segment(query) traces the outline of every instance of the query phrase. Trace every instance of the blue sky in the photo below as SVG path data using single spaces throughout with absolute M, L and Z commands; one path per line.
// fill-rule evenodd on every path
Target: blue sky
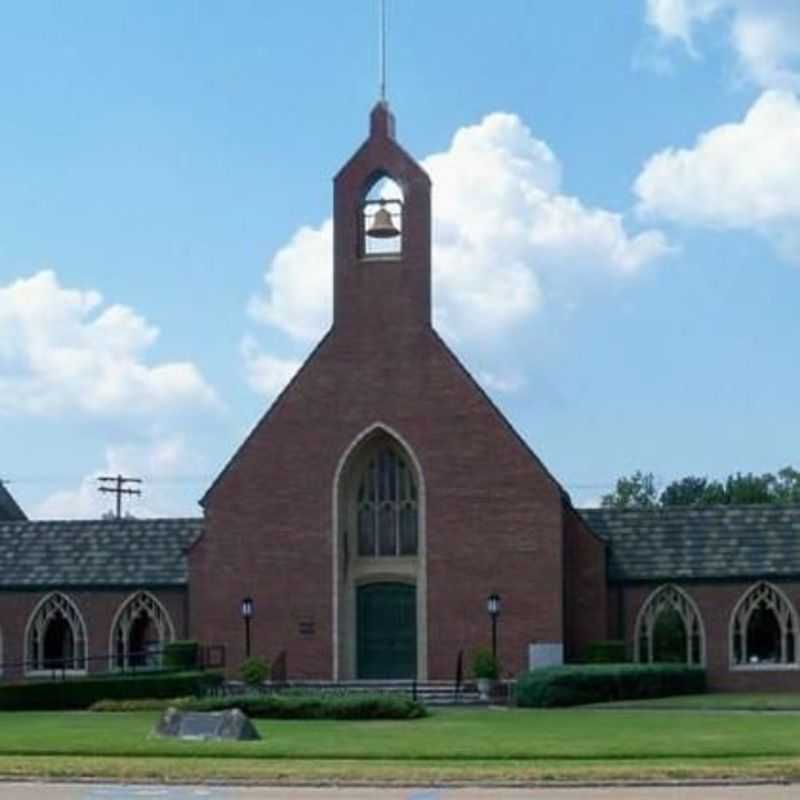
M 390 0 L 389 93 L 401 143 L 429 169 L 434 180 L 436 319 L 444 335 L 579 504 L 595 503 L 621 474 L 648 469 L 663 483 L 689 473 L 720 477 L 737 470 L 771 471 L 800 462 L 798 339 L 800 332 L 800 9 L 795 0 L 622 0 L 614 3 Z M 377 1 L 353 0 L 337 3 L 94 3 L 25 3 L 5 9 L 0 43 L 0 475 L 30 515 L 54 517 L 97 516 L 109 503 L 95 492 L 95 475 L 119 471 L 145 478 L 144 496 L 130 505 L 135 514 L 195 514 L 199 498 L 325 327 L 328 316 L 331 178 L 366 135 L 368 113 L 377 95 Z

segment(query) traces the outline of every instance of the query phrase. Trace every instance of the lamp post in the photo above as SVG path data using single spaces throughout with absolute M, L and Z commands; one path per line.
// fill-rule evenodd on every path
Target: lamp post
M 492 656 L 496 664 L 497 656 L 497 621 L 500 611 L 500 598 L 498 594 L 494 593 L 487 598 L 487 610 L 491 618 L 492 630 Z
M 251 653 L 251 637 L 250 626 L 252 615 L 253 615 L 254 605 L 252 598 L 248 596 L 243 599 L 241 603 L 241 613 L 244 621 L 245 629 L 245 652 L 246 658 L 249 658 Z

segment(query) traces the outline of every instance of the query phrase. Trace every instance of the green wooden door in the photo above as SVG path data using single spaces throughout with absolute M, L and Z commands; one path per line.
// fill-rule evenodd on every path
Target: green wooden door
M 377 583 L 359 587 L 357 593 L 357 668 L 358 678 L 367 680 L 384 679 L 407 679 L 416 677 L 416 591 L 413 585 L 394 583 Z

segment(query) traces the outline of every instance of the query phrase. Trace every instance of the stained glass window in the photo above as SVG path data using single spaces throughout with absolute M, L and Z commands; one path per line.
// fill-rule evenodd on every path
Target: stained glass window
M 357 494 L 358 554 L 363 557 L 415 556 L 418 548 L 418 512 L 416 488 L 411 470 L 403 457 L 390 447 L 385 447 L 377 452 L 368 462 L 361 477 Z

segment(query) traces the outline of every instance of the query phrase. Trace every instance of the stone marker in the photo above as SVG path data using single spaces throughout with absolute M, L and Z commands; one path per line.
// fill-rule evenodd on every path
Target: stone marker
M 231 709 L 219 712 L 187 712 L 171 707 L 164 711 L 155 728 L 155 734 L 159 736 L 174 737 L 186 740 L 233 740 L 237 741 L 256 740 L 261 738 L 249 718 L 240 709 Z

